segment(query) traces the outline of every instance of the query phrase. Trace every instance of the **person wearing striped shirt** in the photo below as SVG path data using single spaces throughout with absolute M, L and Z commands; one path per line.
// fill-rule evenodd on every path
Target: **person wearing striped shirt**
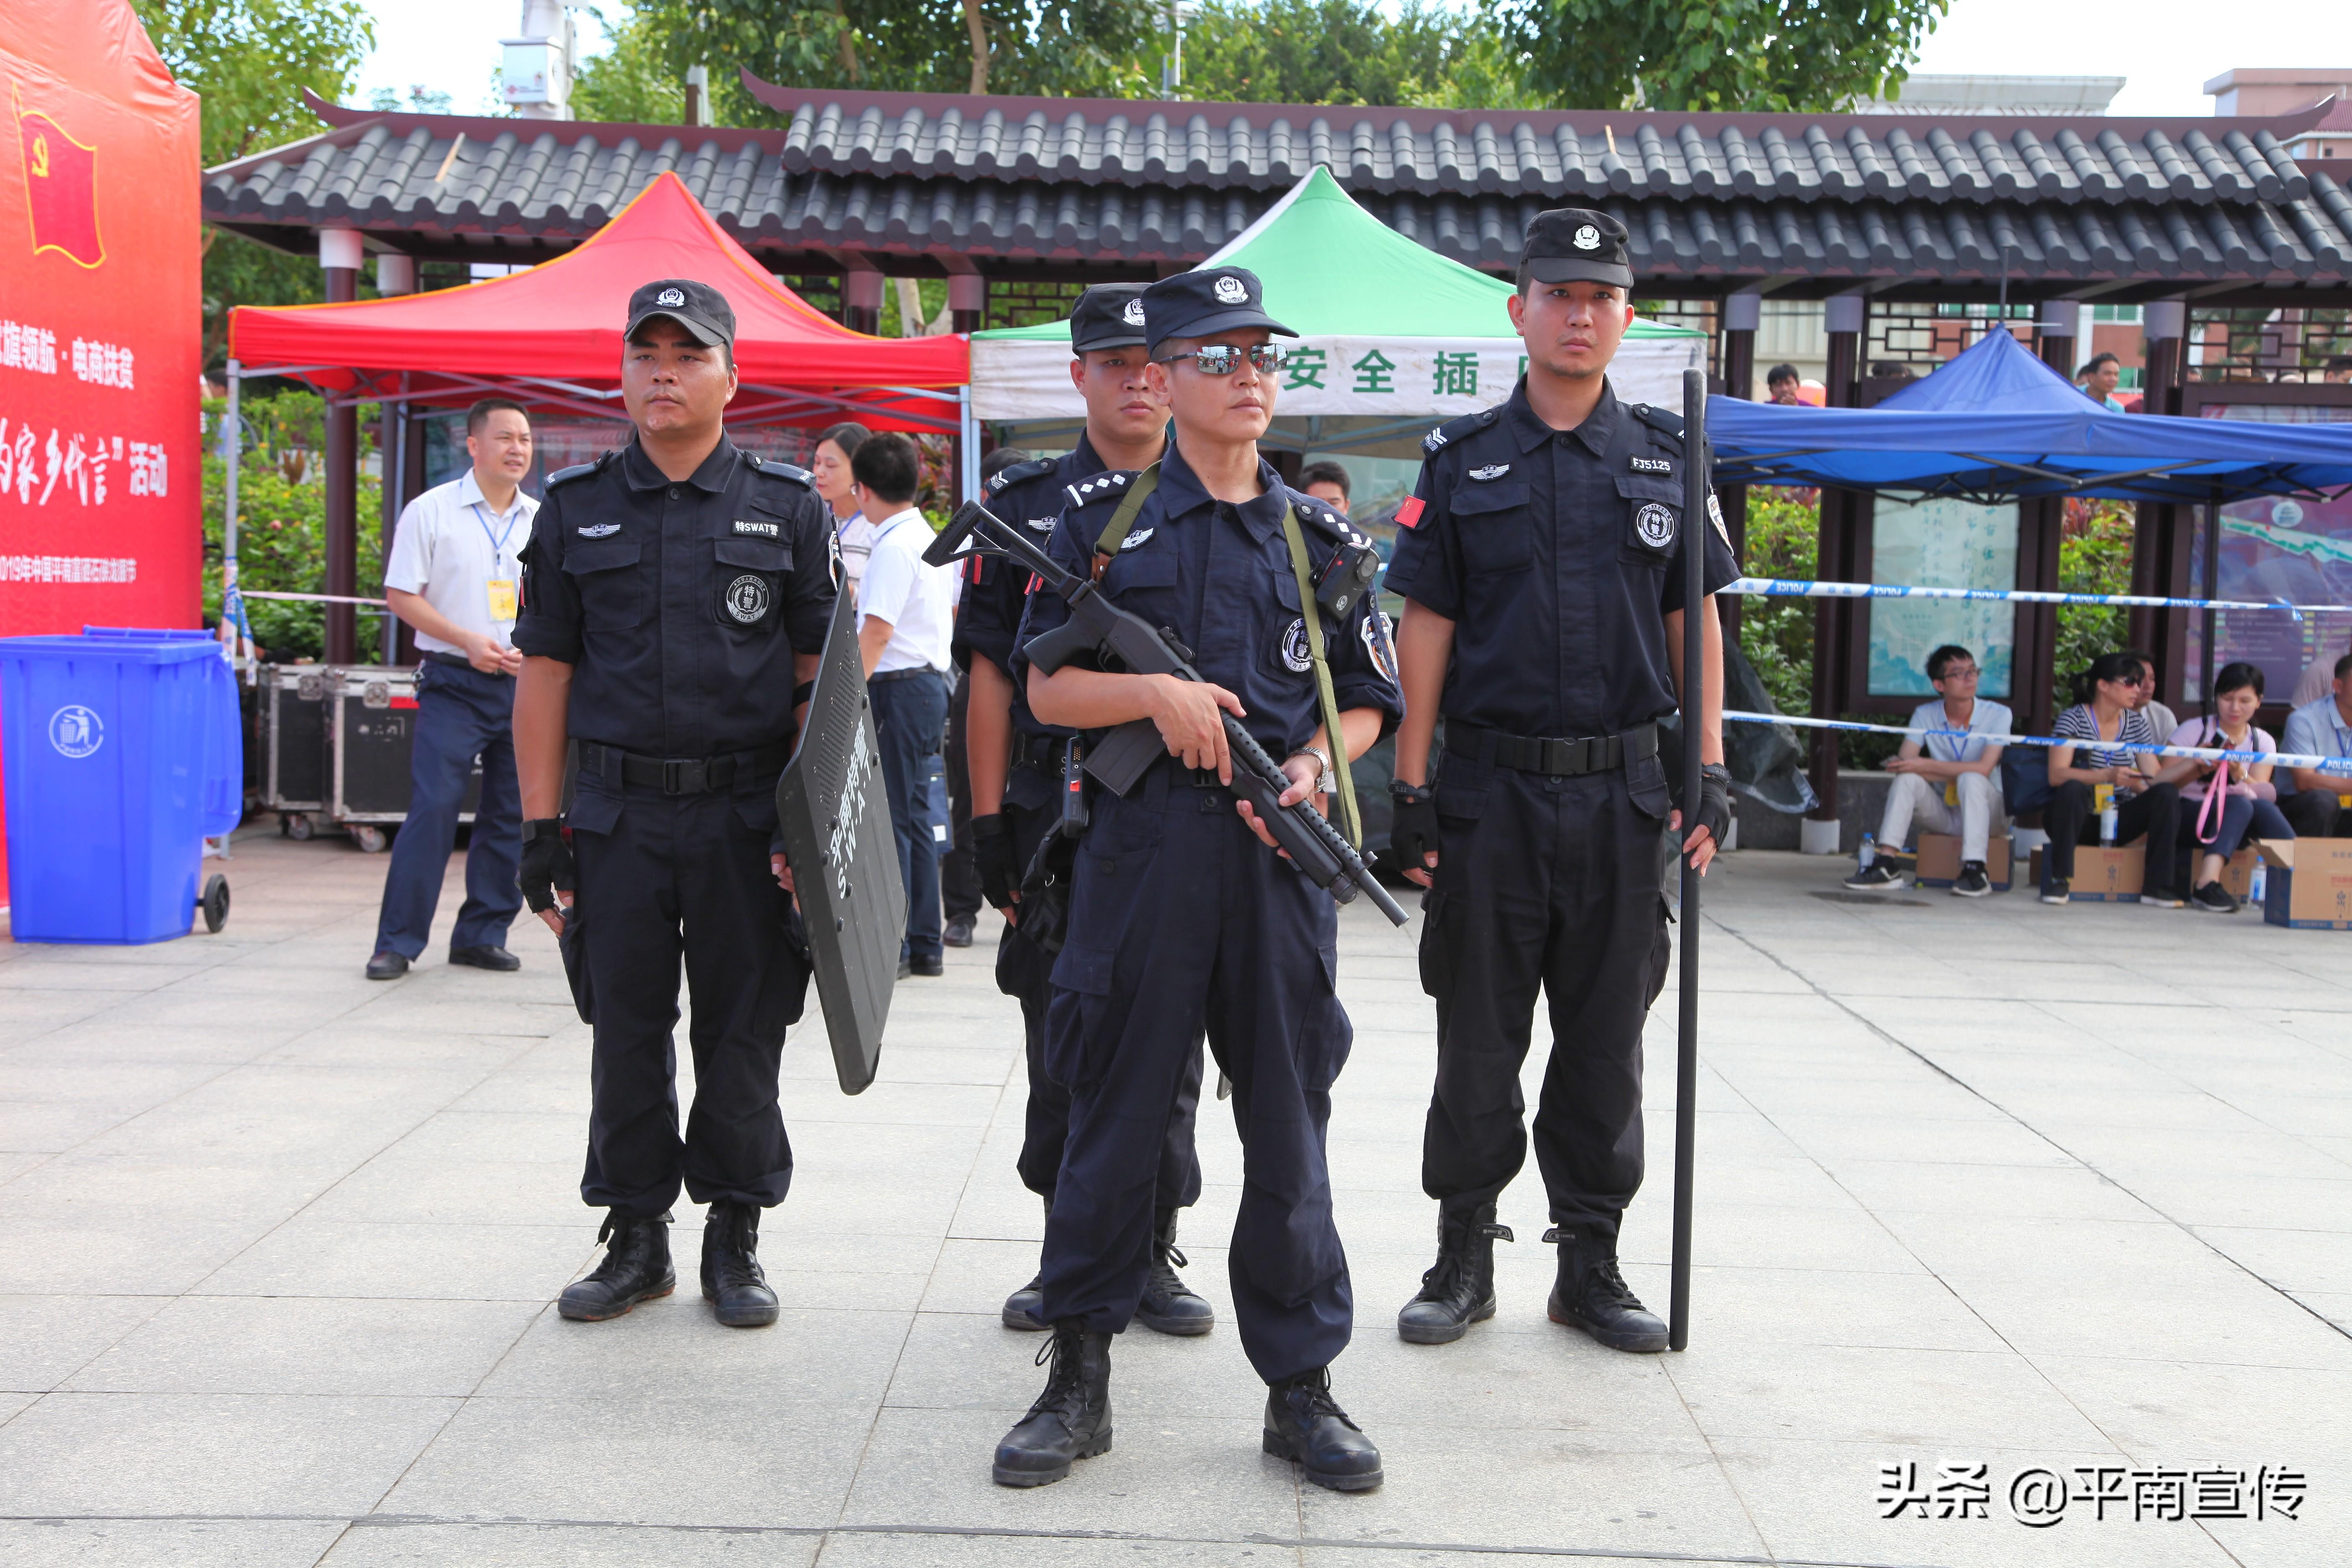
M 2053 734 L 2064 742 L 2049 749 L 2048 775 L 2053 793 L 2043 816 L 2050 841 L 2044 858 L 2041 901 L 2059 906 L 2068 902 L 2077 845 L 2100 841 L 2101 796 L 2104 790 L 2118 814 L 2113 843 L 2122 845 L 2145 837 L 2147 847 L 2140 903 L 2179 910 L 2185 902 L 2174 888 L 2174 853 L 2180 802 L 2179 782 L 2198 767 L 2192 760 L 2162 758 L 2154 749 L 2162 745 L 2145 713 L 2133 706 L 2141 677 L 2141 662 L 2132 652 L 2102 654 L 2077 680 L 2078 703 L 2060 716 Z

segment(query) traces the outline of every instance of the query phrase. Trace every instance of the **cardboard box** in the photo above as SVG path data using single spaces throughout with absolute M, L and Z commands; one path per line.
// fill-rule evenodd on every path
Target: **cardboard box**
M 1961 840 L 1958 836 L 1923 833 L 1918 837 L 1916 855 L 1916 882 L 1922 887 L 1948 888 L 1958 879 L 1961 866 Z M 1988 840 L 1987 873 L 1993 890 L 2006 892 L 2012 887 L 2013 861 L 2011 838 L 2002 835 Z
M 2121 847 L 2084 847 L 2076 848 L 2070 896 L 2074 902 L 2138 902 L 2144 877 L 2145 846 L 2137 844 Z M 2037 890 L 2042 883 L 2043 851 L 2036 850 L 2030 864 L 2030 879 Z
M 2257 848 L 2266 867 L 2266 899 L 2263 913 L 2266 923 L 2302 929 L 2352 930 L 2352 840 L 2305 838 L 2288 841 L 2258 840 Z
M 2232 856 L 2225 862 L 2220 880 L 2225 889 L 2242 902 L 2249 897 L 2253 867 L 2260 857 L 2251 842 Z M 2192 850 L 2192 879 L 2194 868 L 2194 857 L 2198 852 Z

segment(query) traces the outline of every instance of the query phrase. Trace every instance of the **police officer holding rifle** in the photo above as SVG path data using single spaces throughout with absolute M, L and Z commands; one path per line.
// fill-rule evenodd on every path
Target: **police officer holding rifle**
M 1510 320 L 1527 345 L 1527 374 L 1505 405 L 1441 425 L 1425 438 L 1423 477 L 1404 509 L 1389 586 L 1407 601 L 1397 641 L 1408 711 L 1397 744 L 1392 841 L 1412 879 L 1428 887 L 1420 959 L 1423 986 L 1437 1001 L 1439 1065 L 1424 1138 L 1423 1186 L 1440 1205 L 1438 1258 L 1397 1322 L 1408 1342 L 1449 1343 L 1496 1311 L 1493 1270 L 1498 1195 L 1525 1162 L 1520 1079 L 1539 987 L 1549 999 L 1553 1042 L 1535 1121 L 1535 1149 L 1559 1253 L 1548 1315 L 1616 1350 L 1662 1352 L 1669 1335 L 1624 1283 L 1616 1256 L 1619 1224 L 1643 1179 L 1642 1030 L 1669 962 L 1658 835 L 1687 821 L 1682 849 L 1703 871 L 1729 821 L 1721 728 L 1720 633 L 1713 595 L 1738 575 L 1710 489 L 1706 519 L 1686 515 L 1681 416 L 1619 400 L 1604 373 L 1633 317 L 1625 227 L 1603 212 L 1565 208 L 1539 214 L 1528 226 Z M 1704 713 L 1685 732 L 1705 763 L 1699 800 L 1676 813 L 1660 756 L 1657 721 L 1675 711 L 1685 679 L 1685 551 L 1704 543 Z M 1444 718 L 1443 765 L 1433 753 L 1439 715 Z
M 1380 1454 L 1333 1398 L 1328 1366 L 1349 1339 L 1353 1297 L 1332 1215 L 1324 1143 L 1331 1088 L 1352 1037 L 1336 994 L 1336 894 L 1386 899 L 1308 802 L 1395 721 L 1401 705 L 1369 595 L 1370 552 L 1351 528 L 1311 499 L 1286 489 L 1255 447 L 1274 412 L 1281 334 L 1253 273 L 1220 266 L 1160 280 L 1142 294 L 1153 391 L 1173 413 L 1175 443 L 1160 465 L 1107 502 L 1066 512 L 1049 546 L 1058 571 L 1032 598 L 1013 666 L 1039 720 L 1086 732 L 1096 790 L 1075 861 L 1065 945 L 1054 963 L 1045 1044 L 1046 1071 L 1071 1091 L 1067 1139 L 1045 1237 L 1041 1314 L 1053 1327 L 1046 1389 L 995 1450 L 994 1479 L 1011 1487 L 1047 1484 L 1111 1445 L 1110 1341 L 1132 1318 L 1154 1258 L 1154 1184 L 1189 1055 L 1202 1029 L 1233 1088 L 1245 1175 L 1229 1260 L 1243 1348 L 1269 1389 L 1261 1446 L 1322 1486 L 1353 1491 L 1380 1483 Z
M 965 738 L 971 782 L 973 848 L 983 894 L 1008 919 L 995 966 L 999 988 L 1021 1002 L 1026 1033 L 1028 1090 L 1024 1142 L 1017 1167 L 1024 1182 L 1051 1210 L 1066 1129 L 1070 1095 L 1045 1072 L 1044 1038 L 1052 952 L 1022 934 L 1018 905 L 1024 872 L 1060 818 L 1063 775 L 1070 758 L 1071 732 L 1039 722 L 1012 675 L 1013 647 L 1033 574 L 1027 567 L 996 555 L 973 552 L 963 559 L 965 584 L 956 627 L 957 651 L 969 669 Z M 1071 314 L 1072 381 L 1087 405 L 1087 426 L 1074 450 L 1058 459 L 1015 463 L 993 477 L 987 489 L 988 510 L 1043 545 L 1061 514 L 1087 498 L 1110 495 L 1165 452 L 1167 409 L 1147 385 L 1141 283 L 1112 283 L 1087 289 Z M 1181 1279 L 1175 1238 L 1176 1212 L 1198 1200 L 1202 1180 L 1192 1136 L 1202 1069 L 1197 1049 L 1181 1074 L 1155 1183 L 1153 1261 L 1136 1315 L 1148 1328 L 1181 1336 L 1206 1333 L 1213 1327 L 1214 1309 Z M 1001 1320 L 1009 1328 L 1040 1331 L 1038 1277 L 1005 1301 Z
M 595 462 L 551 475 L 529 549 L 516 645 L 524 656 L 513 723 L 525 820 L 520 880 L 528 904 L 560 932 L 593 995 L 593 1102 L 583 1200 L 607 1209 L 601 1265 L 563 1292 L 558 1309 L 568 1320 L 605 1321 L 675 1289 L 667 1227 L 679 1191 L 708 1205 L 700 1284 L 723 1325 L 772 1324 L 778 1306 L 755 1255 L 760 1211 L 783 1201 L 793 1165 L 776 1096 L 784 1027 L 799 1016 L 807 980 L 778 843 L 775 795 L 834 612 L 839 570 L 829 515 L 803 470 L 751 458 L 727 440 L 720 419 L 736 389 L 733 311 L 718 289 L 688 279 L 649 282 L 629 300 L 620 377 L 635 439 Z M 696 1100 L 680 1140 L 673 1043 L 681 958 L 691 994 Z M 558 816 L 568 740 L 580 756 L 574 802 Z

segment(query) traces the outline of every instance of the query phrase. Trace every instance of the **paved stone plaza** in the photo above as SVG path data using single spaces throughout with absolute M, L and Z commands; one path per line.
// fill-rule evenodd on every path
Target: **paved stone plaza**
M 692 1285 L 698 1216 L 680 1211 L 681 1293 L 605 1326 L 560 1321 L 551 1300 L 591 1259 L 596 1217 L 577 1202 L 589 1054 L 543 929 L 519 925 L 520 977 L 425 964 L 397 984 L 363 981 L 383 858 L 248 833 L 229 867 L 237 905 L 225 932 L 141 949 L 0 946 L 0 1564 L 278 1568 L 309 1564 L 1223 1565 L 1403 1568 L 1552 1557 L 1591 1563 L 2344 1564 L 2352 1543 L 2352 938 L 2175 912 L 1916 893 L 1872 909 L 1829 898 L 1841 865 L 1751 851 L 1710 879 L 1693 1347 L 1682 1355 L 1621 1356 L 1543 1319 L 1552 1251 L 1532 1171 L 1505 1195 L 1499 1316 L 1453 1348 L 1403 1346 L 1391 1327 L 1434 1245 L 1416 1165 L 1433 1048 L 1412 943 L 1365 909 L 1344 918 L 1341 985 L 1358 1036 L 1337 1094 L 1331 1154 L 1361 1320 L 1336 1390 L 1385 1451 L 1387 1486 L 1352 1498 L 1301 1485 L 1255 1442 L 1261 1395 L 1232 1330 L 1223 1249 L 1239 1176 L 1230 1121 L 1203 1109 L 1207 1194 L 1185 1227 L 1191 1278 L 1223 1314 L 1213 1335 L 1182 1342 L 1134 1329 L 1114 1349 L 1117 1450 L 1038 1492 L 992 1487 L 989 1449 L 1040 1386 L 1035 1338 L 1002 1329 L 997 1303 L 1033 1271 L 1041 1215 L 1013 1173 L 1024 1100 L 1017 1012 L 992 985 L 995 921 L 940 981 L 903 983 L 877 1085 L 845 1099 L 814 1020 L 787 1045 L 785 1098 L 800 1179 L 762 1239 L 785 1311 L 772 1331 L 718 1328 Z M 1651 1182 L 1629 1220 L 1627 1275 L 1663 1311 L 1672 1161 L 1673 991 L 1651 1031 Z M 2248 1472 L 2187 1505 L 2248 1518 L 2133 1521 L 2131 1503 L 2076 1500 L 2047 1529 L 2011 1517 L 2011 1478 L 2038 1467 L 2161 1505 L 2169 1471 Z M 1983 1465 L 1987 1518 L 1882 1520 L 1883 1467 L 1913 1467 L 1928 1510 L 1968 1508 L 1945 1465 Z M 2299 1517 L 2277 1518 L 2263 1468 L 2304 1472 Z

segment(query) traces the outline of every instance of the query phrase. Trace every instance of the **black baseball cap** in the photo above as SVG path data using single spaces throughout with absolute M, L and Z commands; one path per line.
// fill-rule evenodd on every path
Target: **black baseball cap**
M 1140 300 L 1148 286 L 1142 283 L 1126 282 L 1094 285 L 1084 291 L 1069 317 L 1073 353 L 1081 354 L 1092 351 L 1142 345 L 1146 342 L 1144 308 Z
M 1627 250 L 1629 236 L 1625 225 L 1609 214 L 1592 209 L 1567 208 L 1540 212 L 1527 227 L 1520 265 L 1522 277 L 1547 283 L 1578 280 L 1598 281 L 1631 289 L 1634 282 Z
M 1294 337 L 1300 335 L 1265 313 L 1261 279 L 1244 268 L 1221 266 L 1180 273 L 1150 284 L 1140 296 L 1145 316 L 1145 331 L 1150 347 L 1155 354 L 1162 342 L 1172 337 L 1202 337 L 1238 328 L 1262 327 L 1277 335 Z
M 630 298 L 625 340 L 633 338 L 648 320 L 666 317 L 676 321 L 705 346 L 731 346 L 736 333 L 735 316 L 726 298 L 713 287 L 692 279 L 661 279 L 640 286 Z

